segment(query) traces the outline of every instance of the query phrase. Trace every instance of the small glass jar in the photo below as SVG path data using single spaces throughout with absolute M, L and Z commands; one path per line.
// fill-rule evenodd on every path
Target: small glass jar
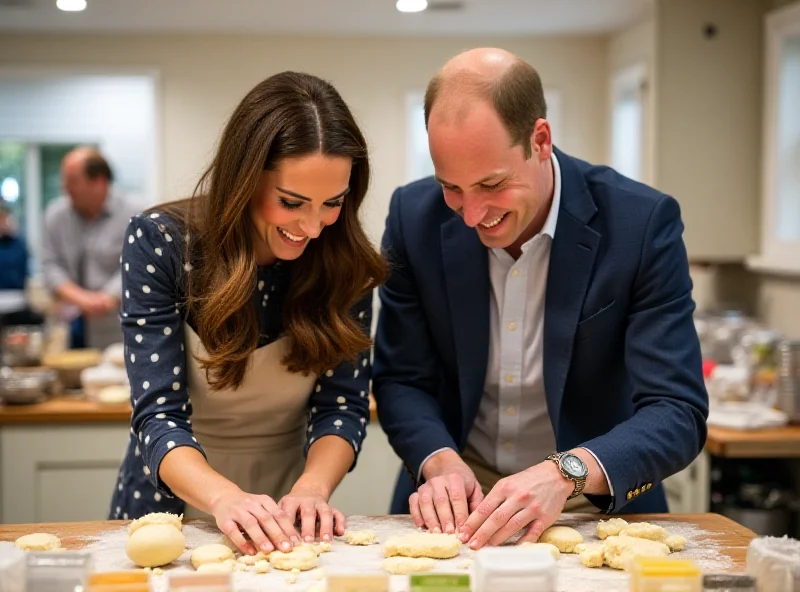
M 709 575 L 705 575 L 703 579 L 703 588 L 704 592 L 756 592 L 756 582 L 754 578 L 750 576 L 741 574 L 713 574 Z

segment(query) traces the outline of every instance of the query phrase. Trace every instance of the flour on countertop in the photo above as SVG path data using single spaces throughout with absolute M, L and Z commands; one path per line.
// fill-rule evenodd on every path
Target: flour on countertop
M 390 536 L 417 532 L 410 518 L 399 516 L 373 517 L 353 516 L 348 518 L 348 530 L 371 530 L 376 533 L 379 544 L 365 547 L 352 546 L 337 538 L 332 544 L 332 552 L 320 554 L 318 567 L 323 568 L 325 575 L 382 572 L 383 550 L 382 544 Z M 581 565 L 577 555 L 560 555 L 558 591 L 581 592 L 629 592 L 628 574 L 610 568 L 590 569 Z M 679 534 L 687 538 L 686 550 L 673 556 L 694 560 L 704 573 L 728 572 L 733 566 L 732 560 L 719 553 L 720 548 L 711 533 L 689 523 L 657 522 L 672 534 Z M 85 548 L 93 553 L 95 571 L 116 571 L 136 568 L 124 553 L 128 530 L 122 526 L 87 538 L 91 541 Z M 267 574 L 236 571 L 233 575 L 236 592 L 252 592 L 263 590 L 274 592 L 303 592 L 318 582 L 314 572 L 300 573 L 296 584 L 288 584 L 285 579 L 289 572 L 274 570 Z M 177 561 L 164 568 L 164 572 L 177 571 L 193 571 L 190 561 L 191 550 L 203 544 L 219 542 L 221 534 L 213 525 L 200 523 L 184 524 L 183 531 L 187 541 L 187 549 Z M 577 528 L 586 541 L 596 541 L 596 521 L 584 521 L 565 514 L 557 523 Z M 436 569 L 432 572 L 469 573 L 463 568 L 464 560 L 472 556 L 472 552 L 463 545 L 460 555 L 450 560 L 438 560 Z M 407 579 L 401 576 L 392 576 L 391 592 L 407 592 Z M 164 592 L 166 588 L 166 576 L 154 576 L 154 592 Z

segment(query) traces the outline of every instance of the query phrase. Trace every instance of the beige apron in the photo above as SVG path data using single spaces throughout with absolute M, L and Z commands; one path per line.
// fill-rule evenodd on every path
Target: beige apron
M 475 449 L 467 445 L 462 454 L 462 458 L 473 471 L 477 479 L 481 486 L 484 495 L 488 494 L 495 484 L 506 475 L 502 475 L 489 466 Z M 588 501 L 585 496 L 582 494 L 572 499 L 566 501 L 563 512 L 568 513 L 599 513 L 599 509 Z
M 304 470 L 304 449 L 307 420 L 307 404 L 317 377 L 289 372 L 282 363 L 288 347 L 286 337 L 253 351 L 243 383 L 235 390 L 211 391 L 204 373 L 194 355 L 205 356 L 206 351 L 193 329 L 184 322 L 188 389 L 192 407 L 191 420 L 195 437 L 205 452 L 210 466 L 245 492 L 270 495 L 276 502 L 288 492 Z M 206 515 L 187 504 L 186 517 L 201 517 Z

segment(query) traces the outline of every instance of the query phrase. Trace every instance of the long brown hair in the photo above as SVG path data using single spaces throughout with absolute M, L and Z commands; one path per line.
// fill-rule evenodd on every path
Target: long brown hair
M 185 221 L 187 234 L 187 259 L 194 268 L 187 275 L 187 303 L 208 356 L 199 359 L 213 390 L 239 387 L 244 377 L 249 356 L 259 345 L 259 324 L 251 297 L 256 285 L 257 267 L 249 206 L 262 171 L 273 170 L 281 159 L 316 154 L 350 157 L 353 161 L 348 194 L 337 222 L 324 230 L 291 265 L 291 279 L 283 310 L 283 326 L 290 348 L 283 362 L 290 371 L 320 374 L 342 362 L 356 360 L 358 354 L 372 344 L 350 313 L 353 305 L 386 278 L 386 264 L 368 239 L 357 216 L 368 188 L 370 173 L 366 141 L 347 106 L 333 86 L 312 75 L 285 71 L 268 78 L 252 89 L 235 109 L 224 130 L 215 157 L 199 181 L 192 198 L 160 208 Z

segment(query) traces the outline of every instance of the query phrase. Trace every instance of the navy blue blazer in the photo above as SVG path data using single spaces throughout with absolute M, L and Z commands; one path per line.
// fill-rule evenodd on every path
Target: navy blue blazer
M 562 174 L 561 204 L 551 251 L 545 299 L 544 340 L 544 379 L 547 405 L 559 452 L 583 445 L 598 457 L 608 474 L 615 496 L 587 496 L 602 512 L 667 512 L 662 480 L 686 467 L 705 446 L 708 399 L 702 375 L 699 342 L 693 322 L 694 304 L 679 204 L 671 197 L 624 177 L 608 167 L 594 166 L 555 150 Z M 399 476 L 391 511 L 405 514 L 420 464 L 432 452 L 445 446 L 462 451 L 475 419 L 483 391 L 489 346 L 490 286 L 487 251 L 472 228 L 446 206 L 439 183 L 429 177 L 397 189 L 393 195 L 382 245 L 392 267 L 389 279 L 379 290 L 381 306 L 374 352 L 373 388 L 381 424 L 406 469 Z

